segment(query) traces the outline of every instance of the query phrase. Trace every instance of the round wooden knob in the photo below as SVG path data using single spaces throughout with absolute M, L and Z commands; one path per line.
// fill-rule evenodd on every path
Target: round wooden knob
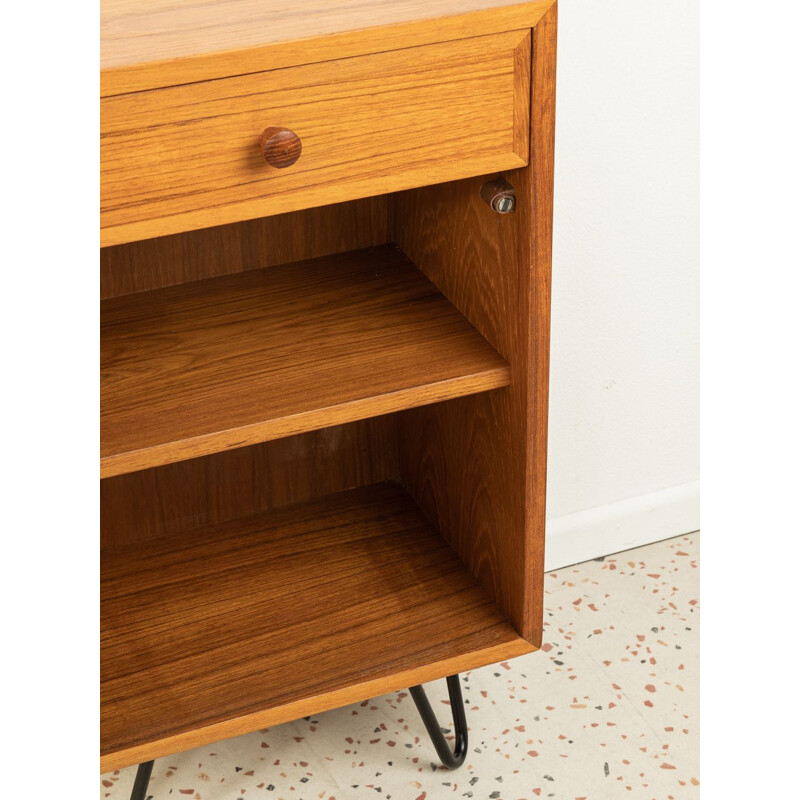
M 260 142 L 263 155 L 268 164 L 276 168 L 285 168 L 294 164 L 300 156 L 302 151 L 302 143 L 299 137 L 291 130 L 281 127 L 268 127 L 261 133 Z

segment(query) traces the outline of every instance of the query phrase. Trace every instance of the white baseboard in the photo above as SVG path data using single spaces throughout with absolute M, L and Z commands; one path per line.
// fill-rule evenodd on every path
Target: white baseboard
M 549 571 L 697 530 L 700 526 L 700 480 L 626 499 L 606 505 L 548 520 L 546 524 L 545 570 Z

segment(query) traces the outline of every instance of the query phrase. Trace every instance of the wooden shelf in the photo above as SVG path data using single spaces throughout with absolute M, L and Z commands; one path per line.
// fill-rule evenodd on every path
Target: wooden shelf
M 256 516 L 102 553 L 101 624 L 101 770 L 106 771 L 179 751 L 532 651 L 398 484 L 381 483 Z
M 378 415 L 502 387 L 510 384 L 509 366 L 399 250 L 390 245 L 267 269 L 256 270 L 103 301 L 101 313 L 101 477 L 108 477 Z

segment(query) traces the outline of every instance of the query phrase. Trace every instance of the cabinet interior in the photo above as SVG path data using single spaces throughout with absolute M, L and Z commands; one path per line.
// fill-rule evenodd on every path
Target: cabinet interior
M 103 764 L 110 769 L 387 691 L 528 652 L 540 644 L 542 543 L 532 532 L 531 394 L 534 390 L 530 271 L 532 187 L 528 167 L 504 173 L 517 192 L 517 214 L 498 215 L 481 200 L 479 188 L 497 174 L 109 247 L 101 249 L 103 470 L 101 493 Z

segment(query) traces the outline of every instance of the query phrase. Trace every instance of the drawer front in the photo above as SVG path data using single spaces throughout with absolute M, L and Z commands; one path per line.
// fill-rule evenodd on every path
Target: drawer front
M 524 30 L 105 98 L 101 102 L 101 245 L 114 244 L 354 199 L 521 166 L 528 160 L 530 31 Z M 299 138 L 303 151 L 294 163 L 281 169 L 266 162 L 260 134 L 270 127 L 287 128 Z

